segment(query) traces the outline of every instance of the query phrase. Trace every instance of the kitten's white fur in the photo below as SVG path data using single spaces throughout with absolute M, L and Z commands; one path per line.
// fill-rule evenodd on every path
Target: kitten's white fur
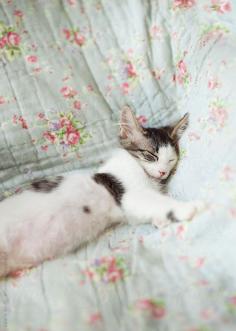
M 20 269 L 35 266 L 44 261 L 64 255 L 76 249 L 83 243 L 95 238 L 109 225 L 119 222 L 126 222 L 134 224 L 150 222 L 160 228 L 167 225 L 171 222 L 168 216 L 170 212 L 180 221 L 190 220 L 202 205 L 194 202 L 179 202 L 161 193 L 158 182 L 152 180 L 150 176 L 158 178 L 159 171 L 165 171 L 167 177 L 177 161 L 177 156 L 175 150 L 169 146 L 159 148 L 159 161 L 150 163 L 136 159 L 127 151 L 123 149 L 117 149 L 106 163 L 97 172 L 113 174 L 123 185 L 125 190 L 119 207 L 112 196 L 103 185 L 97 183 L 88 175 L 83 175 L 75 173 L 66 175 L 58 187 L 49 193 L 27 191 L 9 198 L 0 203 L 0 277 Z M 125 138 L 129 136 L 124 129 Z
M 1 258 L 0 269 L 0 276 L 5 275 L 15 270 L 37 265 L 43 261 L 67 254 L 75 249 L 81 244 L 94 238 L 109 225 L 113 223 L 120 222 L 122 218 L 122 212 L 104 186 L 97 184 L 89 175 L 71 174 L 66 176 L 58 188 L 49 193 L 43 193 L 27 191 L 9 198 L 0 203 L 0 254 Z M 83 207 L 89 207 L 91 213 L 85 213 Z
M 152 223 L 158 227 L 166 226 L 171 222 L 167 216 L 169 212 L 172 210 L 178 220 L 190 220 L 200 207 L 200 203 L 179 202 L 161 193 L 159 185 L 150 178 L 136 160 L 125 150 L 121 149 L 115 151 L 110 160 L 108 160 L 106 164 L 100 168 L 99 172 L 104 172 L 111 173 L 123 183 L 125 187 L 125 192 L 122 199 L 122 207 L 129 223 Z M 152 163 L 152 171 L 153 173 L 158 166 Z M 162 170 L 168 171 L 169 167 Z M 167 147 L 167 155 L 169 151 Z

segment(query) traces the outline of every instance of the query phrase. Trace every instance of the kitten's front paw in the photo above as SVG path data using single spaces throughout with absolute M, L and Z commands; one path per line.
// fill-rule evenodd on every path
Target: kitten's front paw
M 192 201 L 194 202 L 179 203 L 172 211 L 171 209 L 167 215 L 167 218 L 173 222 L 185 221 L 189 221 L 192 220 L 195 215 L 203 211 L 207 208 L 207 205 L 202 201 Z
M 171 220 L 166 217 L 161 216 L 163 217 L 158 217 L 153 220 L 152 223 L 153 225 L 159 229 L 159 230 L 164 228 L 171 224 L 172 222 Z

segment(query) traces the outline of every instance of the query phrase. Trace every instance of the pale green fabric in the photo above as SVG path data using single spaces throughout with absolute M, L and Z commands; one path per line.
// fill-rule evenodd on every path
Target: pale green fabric
M 167 331 L 235 331 L 236 319 L 236 257 L 235 253 L 236 231 L 236 175 L 235 86 L 236 26 L 235 1 L 219 0 L 132 0 L 1 1 L 0 13 L 2 22 L 0 40 L 1 68 L 0 83 L 1 155 L 1 193 L 16 190 L 33 178 L 78 169 L 86 170 L 97 165 L 117 143 L 116 135 L 119 109 L 128 102 L 135 110 L 139 121 L 145 125 L 157 125 L 170 123 L 186 112 L 190 112 L 190 125 L 181 142 L 181 162 L 170 186 L 170 194 L 182 199 L 202 199 L 211 203 L 208 211 L 197 217 L 190 223 L 178 223 L 159 231 L 150 225 L 135 227 L 128 226 L 110 230 L 102 237 L 68 257 L 48 262 L 37 268 L 19 273 L 0 283 L 0 330 L 22 331 L 107 330 L 134 331 L 154 330 Z M 80 135 L 89 134 L 80 146 L 78 137 L 79 121 L 86 126 Z M 7 29 L 9 25 L 13 25 L 20 37 Z M 80 29 L 76 36 L 70 29 Z M 69 145 L 62 148 L 62 140 Z

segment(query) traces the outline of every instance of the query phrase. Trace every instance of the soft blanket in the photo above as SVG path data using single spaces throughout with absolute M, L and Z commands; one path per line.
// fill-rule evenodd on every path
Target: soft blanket
M 186 112 L 190 112 L 190 126 L 182 140 L 180 165 L 170 187 L 170 194 L 182 199 L 203 199 L 211 203 L 209 210 L 189 223 L 176 224 L 159 231 L 150 226 L 122 227 L 108 230 L 101 238 L 67 257 L 46 263 L 35 269 L 17 273 L 0 283 L 0 331 L 20 331 L 109 330 L 212 331 L 236 331 L 236 257 L 235 253 L 236 231 L 236 118 L 235 77 L 236 61 L 236 2 L 230 0 L 53 0 L 0 0 L 0 179 L 0 191 L 3 198 L 21 189 L 34 178 L 75 170 L 89 170 L 98 164 L 117 143 L 116 135 L 119 110 L 127 103 L 134 108 L 139 121 L 144 125 L 163 125 L 175 120 Z M 4 256 L 0 255 L 0 263 L 4 263 Z

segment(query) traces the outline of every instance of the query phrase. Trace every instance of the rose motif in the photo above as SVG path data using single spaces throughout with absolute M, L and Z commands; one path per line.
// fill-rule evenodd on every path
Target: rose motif
M 128 77 L 133 78 L 131 77 L 136 77 L 137 75 L 134 67 L 132 63 L 130 62 L 129 61 L 126 67 L 126 69 Z
M 70 87 L 66 86 L 65 86 L 63 87 L 62 87 L 60 91 L 62 95 L 66 98 L 70 98 L 75 96 L 77 93 L 75 90 Z
M 153 319 L 161 319 L 166 315 L 166 311 L 165 307 L 164 302 L 158 300 L 148 299 L 141 299 L 137 301 L 135 305 L 136 307 L 137 308 L 144 311 L 148 311 Z
M 80 137 L 80 133 L 77 131 L 73 131 L 75 130 L 67 132 L 66 138 L 68 143 L 71 145 L 76 145 L 79 141 Z
M 71 121 L 65 117 L 64 117 L 60 119 L 59 124 L 60 122 L 60 127 L 64 127 L 71 126 Z
M 8 32 L 7 35 L 7 41 L 10 46 L 18 46 L 20 43 L 21 39 L 19 35 L 20 34 L 18 34 L 15 32 Z
M 81 102 L 79 100 L 75 100 L 77 101 L 74 101 L 73 105 L 75 109 L 80 110 L 81 108 Z
M 48 131 L 44 133 L 43 136 L 48 140 L 53 143 L 55 143 L 56 137 L 57 136 L 53 133 Z
M 0 48 L 4 48 L 7 43 L 7 39 L 6 36 L 3 36 L 0 40 Z
M 30 55 L 26 57 L 27 61 L 31 63 L 35 63 L 39 60 L 38 59 L 36 55 Z
M 184 64 L 183 60 L 180 60 L 178 64 L 179 72 L 183 75 L 185 75 L 187 71 L 185 63 Z
M 64 33 L 66 39 L 69 40 L 70 40 L 71 34 L 70 30 L 68 29 L 63 29 L 63 33 Z
M 174 1 L 174 5 L 175 7 L 186 8 L 190 8 L 196 4 L 196 1 L 194 0 L 176 0 Z
M 82 46 L 84 45 L 85 41 L 85 37 L 77 32 L 75 32 L 74 35 L 74 40 L 77 45 Z

